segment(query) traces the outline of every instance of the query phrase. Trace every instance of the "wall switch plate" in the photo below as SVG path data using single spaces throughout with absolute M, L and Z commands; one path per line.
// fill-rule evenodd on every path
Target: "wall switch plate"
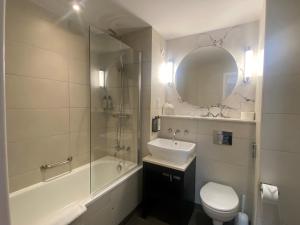
M 213 131 L 213 142 L 214 144 L 223 145 L 230 145 L 231 147 L 232 143 L 232 132 L 226 131 Z

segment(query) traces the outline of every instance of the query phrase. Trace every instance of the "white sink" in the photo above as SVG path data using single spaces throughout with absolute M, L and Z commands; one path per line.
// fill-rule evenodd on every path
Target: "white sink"
M 154 158 L 180 164 L 186 163 L 190 158 L 194 156 L 195 149 L 195 145 L 196 144 L 187 142 L 168 139 L 167 139 L 158 138 L 151 141 L 147 144 L 149 150 L 153 158 Z

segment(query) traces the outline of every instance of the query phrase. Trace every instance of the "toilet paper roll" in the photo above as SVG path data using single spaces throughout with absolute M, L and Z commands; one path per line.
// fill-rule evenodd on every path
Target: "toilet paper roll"
M 279 200 L 279 194 L 278 187 L 273 185 L 263 183 L 262 185 L 261 183 L 261 195 L 262 201 L 266 203 L 277 204 Z

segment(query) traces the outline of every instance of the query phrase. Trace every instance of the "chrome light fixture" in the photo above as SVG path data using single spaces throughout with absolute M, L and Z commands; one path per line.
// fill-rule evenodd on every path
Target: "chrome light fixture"
M 245 60 L 244 71 L 244 75 L 243 79 L 244 83 L 248 83 L 251 79 L 253 77 L 254 69 L 254 53 L 253 51 L 250 47 L 246 49 L 245 54 Z
M 73 2 L 72 5 L 73 10 L 77 12 L 80 12 L 81 11 L 81 7 L 79 3 L 77 2 Z
M 167 61 L 169 62 L 165 62 L 160 66 L 159 79 L 161 83 L 171 85 L 173 83 L 173 79 L 174 65 L 172 61 Z

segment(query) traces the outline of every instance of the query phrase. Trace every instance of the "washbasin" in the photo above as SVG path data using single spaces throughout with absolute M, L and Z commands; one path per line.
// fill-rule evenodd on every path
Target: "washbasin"
M 157 138 L 147 143 L 148 149 L 152 156 L 154 158 L 180 164 L 186 163 L 190 158 L 194 156 L 195 152 L 195 146 L 197 146 L 193 143 L 175 140 L 159 138 Z

